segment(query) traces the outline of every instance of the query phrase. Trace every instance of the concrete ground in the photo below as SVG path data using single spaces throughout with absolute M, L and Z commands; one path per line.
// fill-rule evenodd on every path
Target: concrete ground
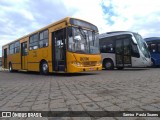
M 160 68 L 136 68 L 132 69 L 116 70 L 104 71 L 106 70 L 83 73 L 69 74 L 52 74 L 45 76 L 34 73 L 26 72 L 10 73 L 7 71 L 0 71 L 0 111 L 160 111 Z M 160 117 L 94 117 L 94 114 L 93 117 L 55 117 L 41 118 L 37 118 L 37 120 L 73 120 L 155 120 L 160 119 Z M 0 118 L 5 120 L 8 119 L 13 119 L 17 120 L 18 118 L 4 118 Z M 20 118 L 18 119 L 31 120 L 34 118 Z

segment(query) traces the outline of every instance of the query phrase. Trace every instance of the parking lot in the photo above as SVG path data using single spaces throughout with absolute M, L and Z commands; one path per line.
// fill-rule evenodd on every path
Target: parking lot
M 160 68 L 135 68 L 133 69 L 116 70 L 104 71 L 106 70 L 83 73 L 69 74 L 51 74 L 46 76 L 40 75 L 37 73 L 25 73 L 27 72 L 10 73 L 7 71 L 0 71 L 0 111 L 160 111 Z M 86 117 L 82 118 L 76 117 L 58 117 L 53 118 L 44 118 L 47 120 L 54 119 L 58 120 L 61 119 L 74 120 L 78 119 L 85 120 L 106 120 L 104 119 L 113 120 L 121 120 L 125 119 L 138 120 L 156 120 L 160 118 L 156 117 L 111 117 L 107 118 L 103 117 Z M 24 119 L 31 120 L 28 118 L 21 118 Z

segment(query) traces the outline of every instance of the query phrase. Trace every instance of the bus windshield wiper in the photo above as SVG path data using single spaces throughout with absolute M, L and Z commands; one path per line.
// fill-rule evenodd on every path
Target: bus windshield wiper
M 86 35 L 84 31 L 83 31 L 81 27 L 78 27 L 79 30 L 83 38 L 86 40 Z

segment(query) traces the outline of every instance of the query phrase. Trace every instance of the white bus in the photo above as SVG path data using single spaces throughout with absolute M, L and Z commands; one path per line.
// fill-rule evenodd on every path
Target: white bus
M 136 33 L 128 31 L 113 31 L 115 32 L 110 32 L 101 34 L 99 35 L 100 49 L 102 56 L 103 64 L 103 68 L 108 69 L 112 69 L 116 68 L 121 70 L 122 69 L 125 67 L 144 67 L 151 66 L 152 62 L 151 61 L 151 57 L 146 43 L 138 33 Z

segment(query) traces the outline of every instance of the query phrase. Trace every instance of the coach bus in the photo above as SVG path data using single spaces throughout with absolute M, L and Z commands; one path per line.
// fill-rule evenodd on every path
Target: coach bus
M 102 68 L 101 55 L 99 49 L 98 32 L 98 28 L 94 25 L 86 21 L 74 18 L 67 17 L 43 28 L 25 36 L 14 41 L 6 45 L 2 46 L 2 58 L 3 68 L 7 68 L 10 72 L 18 70 L 29 71 L 37 71 L 43 74 L 46 74 L 50 72 L 65 72 L 70 73 L 88 71 L 101 70 Z
M 148 37 L 150 38 L 146 38 L 144 39 L 148 45 L 149 51 L 151 55 L 151 59 L 153 64 L 151 65 L 154 67 L 160 66 L 160 37 Z
M 146 42 L 142 39 L 141 35 L 140 35 L 137 33 L 132 32 L 128 31 L 113 31 L 115 32 L 111 32 L 100 34 L 99 36 L 100 50 L 102 54 L 103 68 L 108 69 L 112 69 L 116 68 L 121 70 L 122 69 L 125 67 L 146 67 L 151 65 L 151 59 L 150 54 L 148 50 Z

